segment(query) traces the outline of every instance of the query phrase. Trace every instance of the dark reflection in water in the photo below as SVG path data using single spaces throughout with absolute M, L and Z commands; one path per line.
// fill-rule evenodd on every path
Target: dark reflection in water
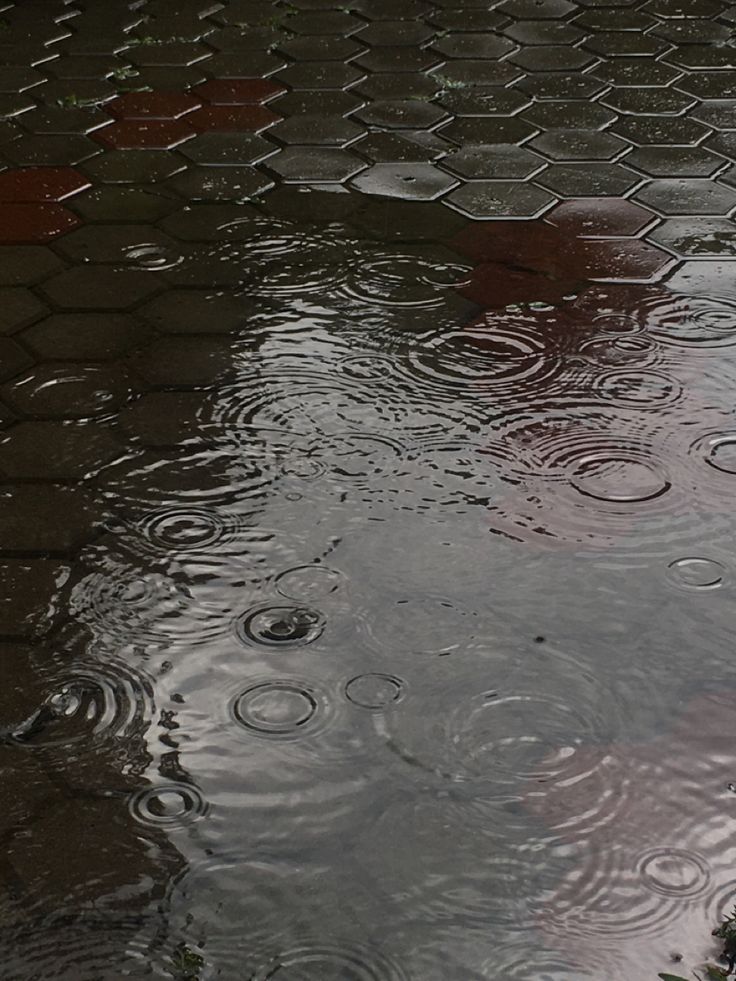
M 32 397 L 34 418 L 8 429 L 2 453 L 23 480 L 43 463 L 80 470 L 86 497 L 67 499 L 65 481 L 5 487 L 8 549 L 2 572 L 17 597 L 0 608 L 6 644 L 1 756 L 6 788 L 2 957 L 12 978 L 173 977 L 374 981 L 643 977 L 665 970 L 675 948 L 695 964 L 707 953 L 709 929 L 732 901 L 732 818 L 736 756 L 728 738 L 734 714 L 731 639 L 736 322 L 732 296 L 691 295 L 652 280 L 648 253 L 539 223 L 471 226 L 445 242 L 368 237 L 359 223 L 277 221 L 252 207 L 193 206 L 166 229 L 181 236 L 181 261 L 154 265 L 167 289 L 146 308 L 162 335 L 133 362 L 145 382 L 124 405 L 90 421 L 71 410 L 51 424 L 37 406 L 63 404 L 63 385 Z M 54 543 L 38 557 L 35 533 L 24 524 L 25 493 L 35 494 Z M 75 534 L 57 541 L 66 510 Z

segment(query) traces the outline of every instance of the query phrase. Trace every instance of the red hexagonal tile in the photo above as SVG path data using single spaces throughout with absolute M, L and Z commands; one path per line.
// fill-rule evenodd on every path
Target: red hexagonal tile
M 79 218 L 58 203 L 0 203 L 0 244 L 28 244 L 48 241 L 77 226 L 80 222 Z
M 193 137 L 196 133 L 186 120 L 144 120 L 122 120 L 94 133 L 94 139 L 112 149 L 170 149 Z M 193 113 L 186 118 L 191 119 Z
M 131 119 L 150 119 L 169 120 L 176 119 L 200 107 L 201 101 L 186 93 L 155 91 L 150 92 L 130 92 L 114 100 L 106 105 L 105 109 L 118 118 Z
M 89 180 L 76 170 L 70 167 L 28 167 L 8 170 L 0 173 L 0 202 L 16 202 L 20 203 L 41 202 L 56 202 L 61 201 L 91 186 Z
M 199 131 L 260 132 L 281 118 L 264 106 L 258 105 L 211 105 L 199 109 L 187 117 L 187 123 Z
M 636 236 L 656 220 L 655 216 L 650 212 L 625 199 L 617 198 L 593 199 L 569 199 L 558 205 L 545 216 L 545 221 L 570 234 L 583 238 L 599 238 Z
M 652 245 L 637 239 L 630 240 L 615 240 L 583 241 L 573 242 L 569 257 L 570 267 L 576 269 L 582 278 L 614 282 L 651 282 L 659 278 L 677 262 L 673 257 Z
M 286 90 L 285 86 L 269 79 L 257 79 L 212 79 L 194 88 L 194 92 L 204 100 L 215 105 L 243 105 L 265 102 L 279 94 L 283 94 Z

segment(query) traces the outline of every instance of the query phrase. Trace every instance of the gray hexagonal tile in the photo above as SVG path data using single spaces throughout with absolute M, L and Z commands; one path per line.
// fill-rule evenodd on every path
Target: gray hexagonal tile
M 398 45 L 371 48 L 365 53 L 360 55 L 353 64 L 360 66 L 365 71 L 374 73 L 413 72 L 424 72 L 443 61 L 442 56 L 425 48 Z
M 358 67 L 354 63 L 346 64 L 340 62 L 324 61 L 295 63 L 280 71 L 276 77 L 280 81 L 292 89 L 301 90 L 342 89 L 364 77 L 366 72 Z
M 22 421 L 11 428 L 0 440 L 0 470 L 10 477 L 39 477 L 43 479 L 81 479 L 91 476 L 120 456 L 125 449 L 114 437 L 111 432 L 97 421 L 93 423 L 71 423 L 63 421 Z
M 95 222 L 126 221 L 137 223 L 153 223 L 180 207 L 180 202 L 176 196 L 166 192 L 162 189 L 142 188 L 114 185 L 101 185 L 75 197 L 70 204 L 74 211 L 87 220 Z
M 677 87 L 686 93 L 702 100 L 731 100 L 736 99 L 736 71 L 726 71 L 706 72 L 692 72 L 684 74 L 677 82 Z
M 534 180 L 561 197 L 568 198 L 608 196 L 621 196 L 643 181 L 641 177 L 620 164 L 603 164 L 586 163 L 582 164 L 552 164 Z
M 133 361 L 136 370 L 146 381 L 155 386 L 178 387 L 192 387 L 209 386 L 232 366 L 232 340 L 228 337 L 179 336 L 158 338 L 140 352 Z
M 415 163 L 403 164 L 377 164 L 367 169 L 351 182 L 354 187 L 366 193 L 399 198 L 406 200 L 429 201 L 436 199 L 459 183 L 457 179 L 430 164 Z
M 604 91 L 609 87 L 608 83 L 588 73 L 557 73 L 553 72 L 543 73 L 539 72 L 523 77 L 516 84 L 520 90 L 537 100 L 591 99 Z
M 33 364 L 33 360 L 25 349 L 19 345 L 16 341 L 8 337 L 0 337 L 0 380 L 4 380 L 12 378 Z
M 696 104 L 696 99 L 673 87 L 661 87 L 623 88 L 612 88 L 600 97 L 600 102 L 621 114 L 630 114 L 638 116 L 643 114 L 672 115 L 678 116 L 688 109 Z
M 597 102 L 575 101 L 562 101 L 537 102 L 521 113 L 521 117 L 527 122 L 541 130 L 572 129 L 599 130 L 617 119 L 616 113 Z
M 556 200 L 552 194 L 533 184 L 513 181 L 476 181 L 462 186 L 453 191 L 444 199 L 445 203 L 472 218 L 483 219 L 524 218 L 534 218 L 544 213 Z
M 7 334 L 16 332 L 41 318 L 49 312 L 45 305 L 28 289 L 21 287 L 2 287 L 0 291 L 0 333 Z
M 736 190 L 702 179 L 665 179 L 652 181 L 636 192 L 635 199 L 663 215 L 717 215 L 722 216 L 730 214 L 736 207 Z
M 339 116 L 314 113 L 286 119 L 270 128 L 269 136 L 287 144 L 343 147 L 353 142 L 365 132 L 365 128 Z
M 178 246 L 176 242 L 159 229 L 144 225 L 126 224 L 92 224 L 81 227 L 61 238 L 57 243 L 56 247 L 61 254 L 76 263 L 100 262 L 121 264 L 129 260 L 130 253 L 143 245 L 156 247 L 161 251 L 173 256 L 178 255 Z
M 415 46 L 423 44 L 434 37 L 435 31 L 427 25 L 417 21 L 397 21 L 385 20 L 371 23 L 359 30 L 352 38 L 370 46 L 389 46 L 404 45 Z
M 529 144 L 535 150 L 554 161 L 609 160 L 614 159 L 627 149 L 627 144 L 622 140 L 608 133 L 587 130 L 573 129 L 564 130 L 560 129 L 542 134 L 533 138 Z
M 649 240 L 671 251 L 676 255 L 685 258 L 736 257 L 736 225 L 732 220 L 724 218 L 700 218 L 676 218 L 663 221 L 647 236 Z
M 500 12 L 514 18 L 525 20 L 562 19 L 575 11 L 575 5 L 567 0 L 505 0 L 495 8 Z
M 174 334 L 189 334 L 230 333 L 243 330 L 252 312 L 252 305 L 244 298 L 212 289 L 207 290 L 193 289 L 169 289 L 145 304 L 137 313 L 160 332 Z
M 185 169 L 186 161 L 177 155 L 153 150 L 115 150 L 88 161 L 84 166 L 85 172 L 98 181 L 109 183 L 137 184 L 162 181 Z
M 736 130 L 736 100 L 728 100 L 703 102 L 694 106 L 690 113 L 691 117 L 716 130 Z
M 555 45 L 574 44 L 585 37 L 585 31 L 575 24 L 562 20 L 524 20 L 522 21 L 513 21 L 503 29 L 503 34 L 522 45 Z
M 507 85 L 523 77 L 523 70 L 508 61 L 499 61 L 479 59 L 473 60 L 455 60 L 446 62 L 432 72 L 432 77 L 438 81 L 443 88 L 450 88 L 476 86 Z
M 23 374 L 0 387 L 0 396 L 18 415 L 35 418 L 59 418 L 73 419 L 103 415 L 120 408 L 133 395 L 133 385 L 127 371 L 119 365 L 111 366 L 102 364 L 69 362 L 62 364 L 42 364 L 32 367 Z
M 515 47 L 514 42 L 486 31 L 482 33 L 450 33 L 440 37 L 433 42 L 433 49 L 445 57 L 455 59 L 494 59 L 499 58 L 513 51 Z
M 649 176 L 658 177 L 709 177 L 724 169 L 728 165 L 726 160 L 701 146 L 689 147 L 652 146 L 637 148 L 625 158 L 626 166 L 634 168 Z
M 59 270 L 63 265 L 57 255 L 46 246 L 34 245 L 5 245 L 0 247 L 0 286 L 13 286 L 30 285 L 40 282 Z
M 464 117 L 452 120 L 449 124 L 442 126 L 439 132 L 443 137 L 455 143 L 462 145 L 521 144 L 539 131 L 519 117 Z
M 142 344 L 147 339 L 149 330 L 127 314 L 105 313 L 82 313 L 56 314 L 45 319 L 24 330 L 22 335 L 24 343 L 41 358 L 57 360 L 91 361 L 117 359 Z
M 434 148 L 421 145 L 405 135 L 393 132 L 386 133 L 372 133 L 353 145 L 353 150 L 373 163 L 406 163 L 429 162 L 439 159 L 451 145 L 447 143 L 444 148 Z
M 195 201 L 245 201 L 262 194 L 274 185 L 273 180 L 253 166 L 232 167 L 192 167 L 171 179 L 167 185 L 188 200 Z
M 530 72 L 571 71 L 580 70 L 594 64 L 597 60 L 595 55 L 579 47 L 573 47 L 569 45 L 540 45 L 527 47 L 509 56 L 509 61 Z
M 446 111 L 440 107 L 425 101 L 407 99 L 409 100 L 391 100 L 375 101 L 354 113 L 353 118 L 357 119 L 367 125 L 384 129 L 421 129 L 433 127 L 447 117 Z
M 693 146 L 703 141 L 710 132 L 708 128 L 694 119 L 678 117 L 664 117 L 652 115 L 632 116 L 619 120 L 612 126 L 610 132 L 637 145 Z
M 510 116 L 520 111 L 531 104 L 531 99 L 515 89 L 502 88 L 497 86 L 477 86 L 470 89 L 456 89 L 442 92 L 436 101 L 455 116 Z
M 516 179 L 523 180 L 542 169 L 546 162 L 529 150 L 512 144 L 498 144 L 493 146 L 468 146 L 454 152 L 443 159 L 442 166 L 462 177 L 473 179 L 486 179 L 495 180 Z
M 277 174 L 283 181 L 290 182 L 338 183 L 345 181 L 365 168 L 367 164 L 345 149 L 298 147 L 286 149 L 266 160 L 264 165 Z

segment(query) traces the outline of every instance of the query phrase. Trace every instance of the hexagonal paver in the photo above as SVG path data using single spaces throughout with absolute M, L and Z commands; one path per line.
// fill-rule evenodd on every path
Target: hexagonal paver
M 643 180 L 640 176 L 620 164 L 591 164 L 554 164 L 535 177 L 535 181 L 561 197 L 566 198 L 605 196 L 619 196 L 629 191 Z
M 53 135 L 88 134 L 101 127 L 110 124 L 111 118 L 99 108 L 93 107 L 83 107 L 77 108 L 57 106 L 43 106 L 24 114 L 23 123 L 23 128 L 32 133 Z
M 557 73 L 553 72 L 541 73 L 532 74 L 521 79 L 516 83 L 518 88 L 536 100 L 590 99 L 607 89 L 609 84 L 588 73 Z
M 664 215 L 728 215 L 736 208 L 736 190 L 722 186 L 708 180 L 690 179 L 664 179 L 651 181 L 635 193 L 636 199 L 656 211 Z
M 635 87 L 666 86 L 682 74 L 680 70 L 663 62 L 645 58 L 635 57 L 627 58 L 623 57 L 604 62 L 595 68 L 595 72 L 598 77 L 612 85 L 624 87 L 630 86 Z
M 7 554 L 35 552 L 57 553 L 70 551 L 91 540 L 96 535 L 96 524 L 102 515 L 94 508 L 91 496 L 79 487 L 67 487 L 50 484 L 24 484 L 3 486 L 3 505 L 0 511 L 0 537 L 3 552 Z M 59 515 L 63 515 L 65 520 L 59 521 Z
M 588 50 L 604 57 L 653 56 L 668 50 L 669 44 L 657 36 L 650 34 L 641 34 L 637 32 L 610 31 L 601 33 L 586 40 L 583 45 Z
M 432 75 L 444 88 L 478 86 L 505 85 L 513 82 L 523 76 L 523 70 L 508 61 L 499 61 L 478 59 L 448 61 L 433 70 Z
M 523 20 L 562 19 L 575 10 L 575 6 L 567 0 L 505 0 L 496 9 L 507 16 Z
M 273 180 L 253 166 L 193 167 L 171 179 L 167 185 L 188 200 L 197 201 L 203 200 L 220 201 L 244 201 L 263 193 L 274 185 Z
M 152 385 L 188 387 L 206 386 L 211 384 L 228 369 L 232 367 L 232 343 L 229 338 L 188 336 L 179 336 L 159 338 L 143 350 L 134 362 L 137 371 Z
M 106 104 L 105 110 L 118 118 L 129 119 L 147 119 L 170 120 L 179 118 L 193 111 L 201 106 L 201 101 L 186 93 L 168 92 L 130 92 Z
M 450 33 L 441 37 L 433 43 L 432 47 L 445 57 L 456 59 L 491 59 L 498 58 L 513 51 L 515 46 L 511 41 L 488 32 L 478 33 L 464 33 Z
M 303 35 L 334 35 L 347 36 L 361 29 L 365 22 L 361 19 L 347 12 L 335 10 L 320 10 L 300 13 L 288 18 L 288 28 L 290 32 Z
M 170 149 L 193 137 L 196 132 L 187 119 L 175 120 L 143 119 L 122 120 L 100 130 L 95 131 L 94 138 L 103 145 L 112 149 L 157 149 L 161 150 Z
M 137 313 L 161 332 L 175 334 L 229 333 L 242 330 L 251 309 L 249 304 L 241 297 L 213 290 L 169 289 L 144 305 Z
M 58 240 L 57 251 L 76 263 L 100 262 L 121 264 L 130 260 L 130 254 L 142 246 L 154 247 L 170 256 L 178 256 L 178 245 L 161 230 L 149 225 L 123 224 L 91 224 L 78 229 Z
M 671 87 L 644 87 L 640 88 L 614 88 L 600 97 L 600 103 L 610 107 L 618 113 L 638 115 L 646 114 L 669 115 L 680 115 L 689 108 L 696 104 L 697 99 Z
M 607 133 L 575 129 L 558 130 L 541 134 L 533 138 L 529 144 L 536 151 L 553 160 L 573 161 L 586 160 L 611 160 L 620 155 L 628 146 L 625 142 Z
M 581 274 L 588 279 L 610 282 L 651 282 L 659 280 L 677 261 L 663 250 L 637 239 L 604 240 L 582 242 L 574 254 L 575 260 L 580 263 Z
M 60 561 L 44 558 L 7 558 L 0 562 L 0 632 L 5 636 L 31 639 L 41 637 L 51 629 L 54 619 L 52 615 L 58 601 L 59 583 L 69 574 L 69 566 Z M 53 786 L 49 781 L 49 790 Z
M 164 180 L 185 168 L 187 161 L 175 155 L 152 150 L 121 150 L 106 153 L 86 163 L 84 168 L 86 172 L 97 181 L 128 184 L 150 183 Z
M 523 142 L 538 131 L 533 127 L 518 117 L 466 117 L 456 119 L 440 128 L 439 133 L 445 138 L 461 145 L 518 144 Z
M 86 135 L 60 135 L 30 134 L 19 137 L 3 146 L 3 155 L 11 163 L 22 167 L 51 166 L 74 166 L 93 157 L 101 152 L 99 147 Z
M 364 128 L 338 116 L 313 114 L 289 118 L 278 123 L 272 127 L 269 135 L 287 144 L 316 145 L 343 147 L 354 141 L 364 133 Z
M 183 43 L 169 43 L 165 44 L 142 44 L 126 50 L 126 57 L 132 64 L 140 66 L 160 66 L 169 67 L 190 66 L 206 59 L 213 61 L 212 52 L 203 45 Z
M 89 221 L 105 222 L 106 221 L 155 222 L 178 208 L 180 203 L 175 196 L 150 188 L 136 188 L 112 185 L 102 185 L 80 195 L 73 200 L 74 211 Z
M 320 113 L 336 116 L 343 116 L 366 104 L 366 100 L 352 91 L 332 90 L 311 91 L 301 90 L 291 92 L 274 100 L 272 108 L 284 117 L 290 117 L 313 113 L 318 105 Z
M 45 242 L 55 238 L 79 224 L 78 217 L 61 205 L 56 203 L 42 204 L 22 204 L 0 203 L 0 244 L 28 244 Z
M 736 292 L 733 273 L 733 263 L 730 259 L 724 260 L 720 259 L 716 260 L 699 259 L 682 262 L 668 279 L 667 287 L 679 293 L 690 295 L 703 295 L 708 296 L 736 298 Z
M 324 89 L 342 89 L 364 77 L 366 72 L 353 64 L 326 61 L 309 63 L 295 63 L 278 73 L 278 80 L 290 88 L 315 90 Z
M 610 131 L 622 138 L 638 145 L 666 145 L 689 146 L 698 144 L 708 136 L 710 130 L 695 119 L 676 117 L 643 116 L 630 116 L 616 122 Z
M 88 264 L 67 270 L 44 283 L 41 290 L 55 303 L 63 308 L 122 310 L 133 306 L 154 293 L 160 287 L 154 273 L 130 269 L 122 269 L 101 265 Z
M 557 206 L 545 215 L 545 221 L 571 235 L 584 238 L 601 238 L 637 236 L 657 220 L 650 212 L 624 199 L 607 198 L 603 200 L 589 199 L 567 201 Z
M 353 149 L 372 163 L 397 163 L 430 162 L 442 157 L 446 151 L 447 144 L 445 149 L 428 147 L 424 146 L 405 136 L 395 132 L 389 133 L 371 133 L 353 145 Z
M 394 46 L 373 47 L 356 59 L 354 63 L 366 71 L 374 73 L 389 72 L 423 72 L 438 64 L 443 60 L 442 56 L 425 48 L 398 45 Z
M 298 148 L 288 148 L 269 158 L 264 164 L 287 182 L 297 182 L 332 183 L 345 181 L 366 167 L 366 163 L 345 150 L 328 148 Z
M 701 100 L 736 99 L 736 71 L 729 71 L 709 72 L 687 72 L 678 82 L 678 88 Z
M 193 91 L 202 100 L 214 105 L 235 105 L 262 104 L 285 92 L 285 87 L 272 79 L 247 78 L 221 78 L 211 79 L 204 83 L 195 87 Z
M 414 163 L 404 164 L 377 164 L 367 169 L 351 182 L 361 192 L 409 200 L 428 201 L 436 199 L 459 183 L 456 178 L 429 164 Z
M 354 118 L 359 120 L 368 125 L 385 129 L 418 129 L 431 128 L 446 118 L 447 114 L 442 108 L 427 102 L 409 99 L 407 100 L 378 100 L 354 113 Z
M 76 194 L 90 186 L 89 180 L 82 174 L 72 168 L 37 167 L 33 168 L 24 168 L 0 172 L 0 202 L 59 202 Z
M 276 152 L 278 148 L 272 143 L 253 133 L 238 133 L 210 132 L 199 135 L 182 146 L 181 153 L 197 164 L 207 166 L 238 166 L 259 161 Z
M 453 191 L 445 198 L 445 202 L 468 216 L 479 219 L 516 218 L 531 218 L 539 216 L 554 203 L 555 199 L 551 194 L 532 184 L 507 181 L 477 181 L 465 185 Z
M 352 38 L 370 46 L 401 45 L 418 46 L 434 37 L 434 30 L 423 23 L 412 21 L 401 21 L 383 20 L 385 21 L 374 22 L 362 28 Z
M 48 247 L 33 245 L 20 245 L 16 246 L 2 245 L 0 249 L 0 286 L 31 285 L 39 282 L 47 278 L 62 268 L 63 264 L 57 255 Z
M 83 418 L 104 414 L 117 409 L 130 399 L 133 391 L 133 386 L 126 372 L 118 365 L 113 367 L 91 364 L 68 363 L 63 365 L 44 364 L 35 366 L 19 377 L 0 386 L 0 395 L 5 403 L 20 415 L 38 418 Z
M 358 42 L 355 35 L 351 37 L 325 36 L 292 36 L 279 41 L 278 46 L 279 52 L 297 61 L 346 61 L 365 50 L 364 46 Z
M 729 219 L 721 218 L 676 218 L 663 221 L 647 236 L 649 240 L 684 258 L 736 257 L 736 223 Z
M 454 115 L 459 116 L 510 116 L 530 105 L 531 100 L 518 90 L 489 86 L 443 91 L 436 101 Z
M 568 129 L 599 130 L 617 119 L 617 114 L 599 103 L 576 100 L 572 101 L 562 101 L 544 101 L 535 103 L 521 113 L 521 117 L 527 122 L 541 130 Z
M 32 359 L 26 351 L 16 343 L 16 341 L 8 337 L 0 337 L 0 379 L 4 380 L 12 378 L 28 367 L 33 363 Z
M 723 9 L 723 5 L 717 0 L 649 0 L 642 7 L 648 13 L 660 18 L 708 18 L 717 16 Z
M 404 73 L 389 73 L 369 76 L 354 87 L 355 93 L 365 98 L 377 100 L 412 99 L 429 100 L 437 96 L 443 88 L 443 82 L 438 78 L 423 73 L 408 72 Z
M 736 130 L 736 99 L 698 103 L 691 111 L 690 115 L 704 124 L 717 130 Z
M 198 132 L 210 131 L 243 132 L 261 132 L 279 120 L 279 116 L 268 108 L 261 105 L 209 105 L 196 110 L 186 117 L 186 123 Z
M 469 179 L 524 179 L 541 170 L 545 165 L 543 160 L 530 151 L 512 144 L 498 144 L 494 146 L 469 146 L 448 155 L 442 160 L 442 166 L 452 172 Z
M 0 440 L 0 471 L 11 477 L 39 477 L 45 479 L 80 479 L 90 476 L 120 456 L 125 448 L 113 437 L 112 433 L 97 421 L 93 423 L 70 423 L 62 421 L 22 421 L 11 428 Z
M 362 198 L 363 206 L 349 217 L 350 226 L 357 229 L 362 237 L 368 236 L 381 242 L 392 241 L 436 241 L 438 237 L 445 241 L 467 224 L 467 219 L 452 209 L 447 208 L 440 202 L 401 201 L 391 198 L 366 197 Z M 448 260 L 458 262 L 457 258 Z
M 34 322 L 48 313 L 48 309 L 41 302 L 29 289 L 18 287 L 5 287 L 0 289 L 0 333 L 5 334 L 13 333 Z
M 46 318 L 23 331 L 23 342 L 42 359 L 89 361 L 116 359 L 142 344 L 148 337 L 149 332 L 146 327 L 128 315 L 107 312 L 103 314 L 95 313 L 56 314 Z
M 585 37 L 585 31 L 576 25 L 565 21 L 551 21 L 547 20 L 533 21 L 523 20 L 525 21 L 513 21 L 503 28 L 503 34 L 522 45 L 552 45 L 573 44 Z
M 724 158 L 713 153 L 703 146 L 686 147 L 674 146 L 648 146 L 638 148 L 626 156 L 625 161 L 627 167 L 635 168 L 644 174 L 655 177 L 707 177 L 717 173 L 728 164 Z
M 594 54 L 581 48 L 567 45 L 539 45 L 525 48 L 509 56 L 509 61 L 530 72 L 569 71 L 580 70 L 595 63 L 597 60 Z
M 146 392 L 135 402 L 123 409 L 119 416 L 119 425 L 127 437 L 146 447 L 172 447 L 181 443 L 201 440 L 206 433 L 201 421 L 202 397 L 199 392 L 163 391 Z
M 181 206 L 179 210 L 162 221 L 159 226 L 173 237 L 186 242 L 197 242 L 222 241 L 227 229 L 235 225 L 247 224 L 260 218 L 260 212 L 246 204 L 195 204 L 188 206 Z

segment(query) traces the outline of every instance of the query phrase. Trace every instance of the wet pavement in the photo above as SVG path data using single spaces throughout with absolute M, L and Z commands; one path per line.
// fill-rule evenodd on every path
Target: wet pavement
M 104 1 L 0 0 L 0 754 L 4 806 L 0 823 L 0 976 L 13 981 L 173 978 L 179 981 L 645 981 L 664 971 L 690 977 L 719 954 L 710 932 L 736 902 L 736 669 L 733 656 L 736 327 L 736 10 L 720 0 L 501 0 Z

